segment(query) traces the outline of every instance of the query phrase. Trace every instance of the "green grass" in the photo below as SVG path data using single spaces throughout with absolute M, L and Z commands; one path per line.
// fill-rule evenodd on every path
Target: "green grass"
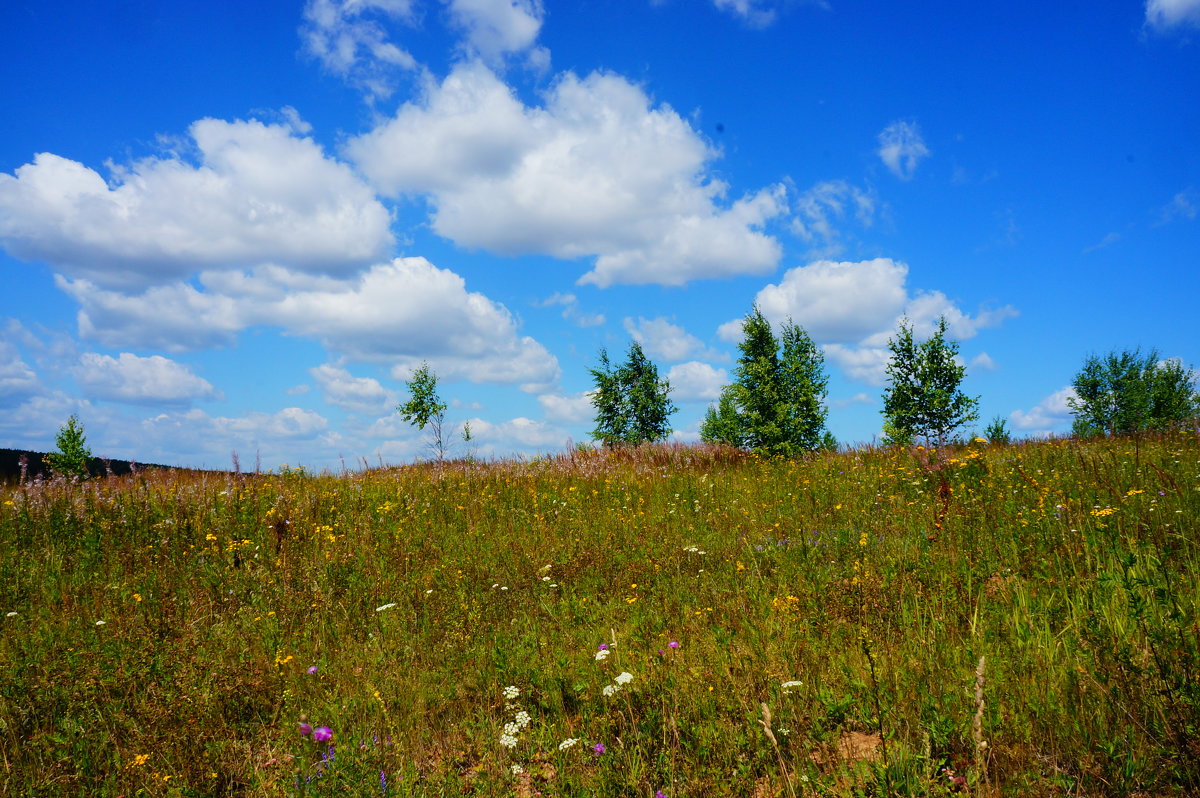
M 961 447 L 940 452 L 865 449 L 792 461 L 758 459 L 725 449 L 669 447 L 573 454 L 529 462 L 463 463 L 316 476 L 293 470 L 262 476 L 151 472 L 78 484 L 55 482 L 4 488 L 0 500 L 0 795 L 383 795 L 410 795 L 683 796 L 1030 795 L 1185 795 L 1200 792 L 1200 442 L 1193 432 L 1152 438 Z M 529 715 L 510 749 L 499 741 L 519 711 Z M 329 743 L 300 734 L 300 723 L 332 730 Z

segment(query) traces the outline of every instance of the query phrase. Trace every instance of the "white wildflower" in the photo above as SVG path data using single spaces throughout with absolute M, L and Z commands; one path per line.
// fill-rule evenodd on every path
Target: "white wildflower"
M 503 728 L 505 735 L 515 737 L 521 730 L 521 726 L 514 721 L 506 723 Z
M 524 770 L 522 766 L 518 764 L 513 764 L 510 769 L 513 775 L 518 775 L 524 772 Z
M 560 751 L 561 750 L 566 750 L 576 745 L 578 742 L 577 738 L 568 738 L 560 743 L 558 747 Z
M 506 686 L 503 691 L 503 695 L 506 700 L 513 700 L 519 697 L 520 693 L 519 689 L 515 686 Z
M 518 741 L 516 737 L 507 733 L 503 733 L 499 739 L 499 743 L 503 746 L 510 749 L 516 746 Z
M 609 651 L 607 649 L 603 649 L 596 652 L 595 656 L 595 660 L 600 661 L 606 660 L 609 655 Z
M 514 724 L 520 729 L 522 729 L 529 726 L 531 721 L 530 715 L 525 711 L 519 711 L 514 718 Z
M 803 686 L 803 682 L 794 680 L 790 681 L 786 681 L 781 684 L 782 689 L 786 692 L 790 692 L 793 690 Z
M 627 672 L 623 672 L 616 677 L 615 678 L 615 682 L 619 685 L 624 685 L 632 681 L 634 677 L 631 673 Z
M 610 697 L 616 694 L 620 690 L 619 686 L 615 685 L 608 685 L 603 688 L 602 692 L 605 697 Z
M 376 608 L 375 612 L 382 612 L 393 608 L 398 605 L 395 603 L 387 603 Z

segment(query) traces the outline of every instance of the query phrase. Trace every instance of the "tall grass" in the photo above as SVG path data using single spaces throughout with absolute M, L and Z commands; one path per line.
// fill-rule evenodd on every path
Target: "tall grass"
M 150 473 L 81 483 L 53 482 L 9 486 L 0 495 L 0 793 L 7 795 L 551 795 L 555 796 L 996 795 L 1182 795 L 1200 792 L 1200 442 L 1192 432 L 1140 440 L 1054 441 L 995 448 L 978 443 L 943 451 L 862 449 L 793 461 L 761 459 L 725 449 L 670 447 L 576 453 L 528 462 L 454 463 L 322 476 L 291 469 L 268 475 Z

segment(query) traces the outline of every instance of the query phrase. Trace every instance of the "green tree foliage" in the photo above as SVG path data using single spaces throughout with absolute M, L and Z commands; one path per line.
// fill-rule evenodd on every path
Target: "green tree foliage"
M 1007 426 L 1007 422 L 1002 416 L 995 416 L 984 430 L 984 436 L 990 443 L 1007 444 L 1011 442 L 1011 434 Z
M 595 384 L 592 401 L 596 411 L 596 428 L 592 431 L 593 438 L 608 446 L 630 445 L 665 440 L 670 434 L 669 416 L 678 410 L 669 398 L 671 388 L 667 380 L 659 378 L 657 367 L 645 355 L 640 344 L 634 341 L 630 346 L 626 362 L 616 367 L 610 361 L 605 350 L 601 349 L 599 366 L 590 370 Z
M 422 431 L 429 425 L 431 432 L 431 446 L 439 462 L 444 459 L 448 445 L 444 423 L 447 406 L 440 398 L 437 388 L 438 379 L 427 363 L 423 362 L 407 383 L 410 399 L 396 408 L 402 418 Z
M 1196 377 L 1177 360 L 1160 360 L 1159 353 L 1153 349 L 1144 354 L 1136 349 L 1110 353 L 1102 357 L 1094 355 L 1088 357 L 1072 383 L 1076 396 L 1067 400 L 1074 414 L 1073 433 L 1085 436 L 1101 434 L 1130 434 L 1145 430 L 1162 429 L 1200 415 L 1200 396 L 1196 391 Z
M 56 437 L 57 451 L 45 455 L 45 461 L 55 475 L 76 477 L 80 479 L 88 479 L 88 462 L 93 455 L 87 445 L 83 426 L 76 415 L 72 413 L 66 425 L 61 427 Z
M 756 305 L 742 322 L 743 339 L 739 344 L 740 355 L 733 382 L 725 387 L 716 406 L 710 406 L 701 427 L 701 440 L 755 449 L 771 454 L 786 455 L 837 445 L 825 428 L 827 413 L 824 399 L 828 382 L 822 353 L 803 328 L 789 321 L 782 326 L 780 337 L 776 338 L 770 325 Z
M 978 397 L 970 398 L 960 388 L 966 369 L 956 362 L 958 343 L 946 339 L 946 319 L 941 317 L 932 337 L 919 344 L 914 340 L 912 326 L 902 320 L 897 335 L 887 343 L 892 356 L 886 368 L 889 384 L 884 393 L 884 428 L 885 442 L 892 445 L 908 445 L 918 439 L 940 445 L 958 428 L 978 419 Z

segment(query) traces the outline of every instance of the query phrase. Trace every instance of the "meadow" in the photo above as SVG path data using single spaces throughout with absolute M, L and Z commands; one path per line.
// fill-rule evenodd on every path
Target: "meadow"
M 940 450 L 864 448 L 791 460 L 761 458 L 727 448 L 668 446 L 576 452 L 529 461 L 442 463 L 329 475 L 288 468 L 269 474 L 146 472 L 104 479 L 11 484 L 0 491 L 0 794 L 16 796 L 622 796 L 1197 795 L 1200 789 L 1200 438 L 1195 429 L 1138 439 L 1056 440 L 994 446 L 978 441 Z

